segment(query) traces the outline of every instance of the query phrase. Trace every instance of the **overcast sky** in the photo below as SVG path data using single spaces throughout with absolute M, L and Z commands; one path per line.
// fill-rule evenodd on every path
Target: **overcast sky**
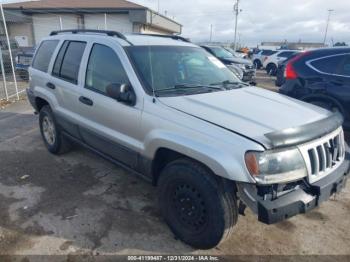
M 255 45 L 263 41 L 296 41 L 300 40 L 308 42 L 322 42 L 324 35 L 328 13 L 327 9 L 334 9 L 331 19 L 327 41 L 327 43 L 331 43 L 332 37 L 335 42 L 340 41 L 350 42 L 350 0 L 240 0 L 240 7 L 241 11 L 239 18 L 238 31 L 240 35 L 241 43 L 247 45 Z M 159 0 L 160 4 L 160 11 L 163 15 L 167 11 L 168 16 L 173 17 L 183 25 L 183 35 L 190 38 L 195 41 L 205 41 L 209 40 L 210 30 L 210 24 L 213 24 L 213 41 L 233 41 L 234 35 L 234 21 L 233 8 L 234 0 Z M 147 6 L 157 11 L 158 7 L 158 0 L 130 0 L 136 3 Z

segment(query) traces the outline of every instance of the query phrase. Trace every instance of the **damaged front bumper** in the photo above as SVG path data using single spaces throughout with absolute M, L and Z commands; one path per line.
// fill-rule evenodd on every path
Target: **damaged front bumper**
M 310 185 L 306 180 L 283 185 L 259 186 L 254 184 L 242 183 L 238 184 L 238 192 L 240 200 L 258 215 L 258 220 L 264 223 L 269 224 L 276 223 L 301 213 L 305 213 L 318 206 L 324 201 L 329 199 L 332 195 L 341 191 L 345 187 L 347 179 L 349 175 L 349 171 L 350 156 L 348 151 L 347 153 L 344 162 L 335 170 L 330 174 L 322 179 Z

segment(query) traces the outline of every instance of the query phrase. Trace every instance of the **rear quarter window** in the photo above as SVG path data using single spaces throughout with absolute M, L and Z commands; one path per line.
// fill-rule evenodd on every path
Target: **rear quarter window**
M 38 49 L 34 59 L 33 62 L 32 67 L 38 70 L 45 72 L 47 72 L 52 56 L 59 42 L 58 40 L 46 40 L 48 41 L 43 41 Z
M 310 64 L 310 65 L 318 71 L 322 73 L 331 74 L 336 74 L 337 72 L 337 67 L 338 69 L 344 57 L 343 55 L 335 55 L 337 56 L 332 56 L 320 58 L 316 60 L 311 61 Z

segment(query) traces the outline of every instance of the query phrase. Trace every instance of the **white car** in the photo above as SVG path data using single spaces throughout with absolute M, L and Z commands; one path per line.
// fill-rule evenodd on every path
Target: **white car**
M 263 62 L 266 58 L 268 56 L 272 55 L 278 51 L 271 50 L 267 50 L 267 49 L 265 50 L 261 50 L 258 52 L 253 54 L 252 56 L 252 60 L 254 64 L 256 69 L 260 69 L 262 67 L 263 63 Z
M 269 56 L 264 57 L 263 66 L 268 74 L 271 75 L 276 75 L 277 70 L 278 66 L 279 63 L 287 59 L 291 56 L 298 52 L 300 52 L 296 50 L 280 50 L 275 53 Z

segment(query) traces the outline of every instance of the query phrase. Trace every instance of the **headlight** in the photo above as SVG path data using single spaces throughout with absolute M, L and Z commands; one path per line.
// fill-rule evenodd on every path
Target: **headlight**
M 234 65 L 227 65 L 227 66 L 230 70 L 232 72 L 240 79 L 244 78 L 243 77 L 243 71 L 238 67 Z
M 245 160 L 247 168 L 250 173 L 259 184 L 268 184 L 283 183 L 288 182 L 295 181 L 307 176 L 307 171 L 305 163 L 303 158 L 300 152 L 297 148 L 293 148 L 288 150 L 279 150 L 260 152 L 247 152 L 245 156 Z
M 246 68 L 244 64 L 236 64 L 240 69 L 245 70 Z

